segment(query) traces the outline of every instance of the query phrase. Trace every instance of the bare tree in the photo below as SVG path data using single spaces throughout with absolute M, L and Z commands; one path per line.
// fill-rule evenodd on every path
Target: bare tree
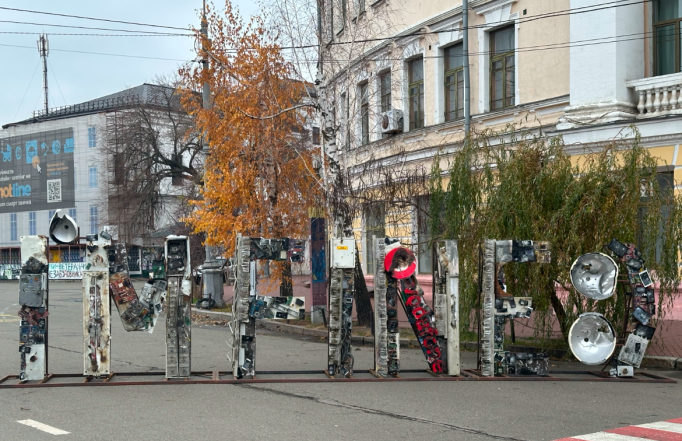
M 147 84 L 122 92 L 128 94 L 136 94 L 139 98 L 131 101 L 136 104 L 108 113 L 105 128 L 108 180 L 105 197 L 108 202 L 107 224 L 115 226 L 120 240 L 130 243 L 147 237 L 153 232 L 161 230 L 164 234 L 190 232 L 180 222 L 190 207 L 189 200 L 196 195 L 196 184 L 200 182 L 203 165 L 202 144 L 200 135 L 195 129 L 193 118 L 184 111 L 181 105 L 177 79 L 170 77 L 157 77 L 154 84 Z
M 271 25 L 285 43 L 288 58 L 302 78 L 315 79 L 318 89 L 315 102 L 325 141 L 320 153 L 329 214 L 335 223 L 335 234 L 349 235 L 354 229 L 358 239 L 357 219 L 363 219 L 363 230 L 373 227 L 368 234 L 400 236 L 398 225 L 415 224 L 417 219 L 428 217 L 428 209 L 423 196 L 428 194 L 429 164 L 407 162 L 404 144 L 393 140 L 391 135 L 384 134 L 381 126 L 383 113 L 389 111 L 403 98 L 401 64 L 406 56 L 405 52 L 397 50 L 392 37 L 401 26 L 400 1 L 370 3 L 365 0 L 271 0 L 267 3 L 271 12 Z M 359 324 L 370 325 L 372 311 L 361 265 L 356 265 L 356 304 Z M 365 267 L 370 273 L 374 258 L 369 248 L 363 253 L 366 258 Z M 405 244 L 418 245 L 419 235 L 413 232 L 413 237 L 403 238 Z M 374 153 L 375 147 L 391 152 L 389 160 Z

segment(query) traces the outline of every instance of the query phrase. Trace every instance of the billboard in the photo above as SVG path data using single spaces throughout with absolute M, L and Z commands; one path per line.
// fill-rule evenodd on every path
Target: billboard
M 74 145 L 73 128 L 62 129 L 0 139 L 0 151 L 2 151 L 2 161 L 0 165 L 0 213 L 12 213 L 28 211 L 50 210 L 64 208 L 71 208 L 75 206 L 74 178 Z

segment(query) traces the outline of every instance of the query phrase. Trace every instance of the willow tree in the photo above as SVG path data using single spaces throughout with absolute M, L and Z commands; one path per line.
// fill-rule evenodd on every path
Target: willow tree
M 569 270 L 574 259 L 585 253 L 603 251 L 603 246 L 613 239 L 637 244 L 661 289 L 658 317 L 664 316 L 678 292 L 680 281 L 679 263 L 682 240 L 682 196 L 674 196 L 672 177 L 657 173 L 658 161 L 640 144 L 637 132 L 630 140 L 616 140 L 598 151 L 581 156 L 581 161 L 572 161 L 561 138 L 520 132 L 509 126 L 504 133 L 485 132 L 474 135 L 452 154 L 437 156 L 431 179 L 431 226 L 434 238 L 457 238 L 460 243 L 461 317 L 466 328 L 478 296 L 478 247 L 483 239 L 525 239 L 549 241 L 552 247 L 552 262 L 548 265 L 507 264 L 504 269 L 509 292 L 533 297 L 536 336 L 547 337 L 552 333 L 553 309 L 565 339 L 572 323 L 581 312 L 599 311 L 614 323 L 622 323 L 624 296 L 620 293 L 605 301 L 593 302 L 579 295 L 570 285 Z M 441 174 L 441 163 L 448 170 Z
M 223 11 L 209 11 L 207 23 L 211 40 L 204 40 L 199 54 L 208 57 L 210 67 L 206 69 L 182 68 L 180 73 L 184 81 L 183 105 L 196 119 L 196 125 L 210 146 L 200 198 L 189 221 L 197 231 L 205 231 L 207 243 L 222 246 L 229 256 L 234 252 L 236 233 L 274 238 L 291 237 L 308 237 L 308 207 L 316 205 L 320 187 L 313 169 L 313 153 L 307 146 L 305 131 L 308 106 L 303 102 L 308 84 L 291 79 L 291 66 L 283 57 L 276 40 L 265 28 L 263 19 L 255 16 L 246 24 L 228 0 Z M 210 106 L 203 108 L 200 92 L 205 81 L 210 85 Z

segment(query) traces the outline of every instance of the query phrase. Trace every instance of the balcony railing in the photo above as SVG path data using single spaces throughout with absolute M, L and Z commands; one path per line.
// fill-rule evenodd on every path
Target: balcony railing
M 672 74 L 629 81 L 626 83 L 628 88 L 633 88 L 638 97 L 637 108 L 639 112 L 636 118 L 649 118 L 668 115 L 678 114 L 682 114 L 682 73 Z

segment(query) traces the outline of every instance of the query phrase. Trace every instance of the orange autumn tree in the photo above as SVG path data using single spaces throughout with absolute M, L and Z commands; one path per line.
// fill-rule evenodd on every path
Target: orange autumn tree
M 321 188 L 312 166 L 314 153 L 308 145 L 303 127 L 310 108 L 305 102 L 309 85 L 292 79 L 292 67 L 284 58 L 275 38 L 265 29 L 263 18 L 256 17 L 246 24 L 228 0 L 222 14 L 212 9 L 206 17 L 211 40 L 205 41 L 199 55 L 209 57 L 209 69 L 182 68 L 180 74 L 184 81 L 183 105 L 196 120 L 197 127 L 209 143 L 210 151 L 206 161 L 204 184 L 201 190 L 202 198 L 196 201 L 196 209 L 188 220 L 197 232 L 205 232 L 208 244 L 222 246 L 228 256 L 234 253 L 236 233 L 256 237 L 279 238 L 303 238 L 309 235 L 308 208 L 320 204 Z M 210 85 L 211 105 L 207 110 L 202 107 L 201 89 L 205 80 Z M 280 266 L 278 273 L 286 275 L 285 266 Z

